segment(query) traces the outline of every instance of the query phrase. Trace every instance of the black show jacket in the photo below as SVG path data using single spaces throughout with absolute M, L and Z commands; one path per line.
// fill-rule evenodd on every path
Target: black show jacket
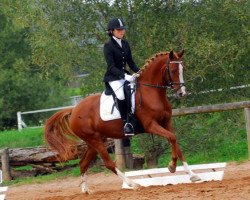
M 113 37 L 112 36 L 111 40 L 104 44 L 104 55 L 108 66 L 103 81 L 106 82 L 124 79 L 125 69 L 126 64 L 128 64 L 128 65 L 132 71 L 137 72 L 139 71 L 139 69 L 134 62 L 131 54 L 131 50 L 129 44 L 126 40 L 121 40 L 122 44 L 122 47 L 117 43 Z

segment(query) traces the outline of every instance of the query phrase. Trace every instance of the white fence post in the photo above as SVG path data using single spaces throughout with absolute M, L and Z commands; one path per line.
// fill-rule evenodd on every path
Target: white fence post
M 21 111 L 17 112 L 17 120 L 18 130 L 21 131 L 22 129 L 22 123 L 21 112 L 19 112 Z
M 17 112 L 17 116 L 18 126 L 18 130 L 21 131 L 24 126 L 24 128 L 28 126 L 23 122 L 22 118 L 21 114 L 22 116 L 22 112 L 18 111 L 20 112 Z
M 245 112 L 246 126 L 247 139 L 248 143 L 248 158 L 250 161 L 250 108 L 245 108 L 244 111 Z
M 2 170 L 0 170 L 0 186 L 2 183 Z

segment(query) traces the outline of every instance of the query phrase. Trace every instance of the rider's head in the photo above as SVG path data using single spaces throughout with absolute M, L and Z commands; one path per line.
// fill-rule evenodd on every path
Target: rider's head
M 122 20 L 123 19 L 117 18 L 111 18 L 109 22 L 107 28 L 108 35 L 111 37 L 114 36 L 120 39 L 122 39 L 125 33 L 125 30 L 126 28 Z

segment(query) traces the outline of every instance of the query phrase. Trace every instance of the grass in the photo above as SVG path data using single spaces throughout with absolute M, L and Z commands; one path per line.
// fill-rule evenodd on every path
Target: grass
M 39 146 L 44 144 L 43 134 L 43 130 L 42 128 L 32 129 L 27 128 L 25 129 L 24 129 L 20 132 L 16 130 L 13 130 L 0 132 L 0 148 L 6 148 L 4 147 L 12 148 L 31 147 Z
M 79 88 L 69 88 L 66 90 L 66 94 L 69 96 L 73 96 L 82 95 L 81 89 Z
M 77 164 L 77 167 L 73 167 L 72 169 L 66 170 L 59 172 L 51 174 L 38 176 L 32 177 L 18 178 L 14 180 L 8 181 L 4 181 L 3 184 L 4 186 L 8 186 L 13 185 L 18 186 L 28 184 L 40 184 L 45 183 L 49 181 L 56 180 L 64 179 L 70 177 L 80 177 L 80 169 L 78 163 L 79 165 L 79 159 L 75 160 L 72 160 L 65 163 L 62 163 L 62 165 L 66 165 L 69 166 Z M 90 169 L 89 167 L 88 173 L 91 174 L 98 173 L 102 172 L 106 174 L 111 173 L 109 170 L 104 167 L 94 165 Z M 15 170 L 32 170 L 32 166 L 23 166 L 21 167 L 15 167 Z
M 47 175 L 38 176 L 32 177 L 18 178 L 14 180 L 10 181 L 4 181 L 3 184 L 5 186 L 15 185 L 16 186 L 27 184 L 31 184 L 35 183 L 36 184 L 43 183 L 54 180 L 61 179 L 73 176 L 71 172 L 72 171 L 67 170 L 66 172 L 66 170 L 62 172 L 59 172 Z
M 236 141 L 234 145 L 227 145 L 227 141 L 226 143 L 221 145 L 220 149 L 217 149 L 213 151 L 195 153 L 193 154 L 184 153 L 186 159 L 189 165 L 190 164 L 200 164 L 205 163 L 226 162 L 243 162 L 248 160 L 247 142 L 245 141 L 241 141 L 243 142 L 237 142 Z M 161 167 L 166 167 L 171 159 L 171 153 L 167 153 L 169 154 L 165 154 L 161 155 L 158 161 L 158 166 Z M 180 165 L 182 163 L 178 162 L 179 166 Z

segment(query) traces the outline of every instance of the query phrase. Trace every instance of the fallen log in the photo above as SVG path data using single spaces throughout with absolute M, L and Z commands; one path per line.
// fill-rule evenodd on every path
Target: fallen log
M 54 152 L 50 149 L 49 148 L 42 146 L 38 146 L 40 147 L 35 147 L 19 148 L 9 149 L 9 157 L 10 157 L 9 161 L 11 166 L 21 166 L 31 164 L 50 163 L 58 162 L 58 154 Z
M 19 148 L 9 149 L 9 162 L 11 166 L 20 166 L 32 164 L 38 165 L 47 163 L 51 163 L 51 164 L 60 162 L 58 158 L 58 154 L 50 149 L 50 148 L 43 146 L 38 146 L 40 147 L 35 147 Z M 87 147 L 86 143 L 79 143 L 77 146 L 77 153 L 73 156 L 71 160 L 73 160 L 81 157 L 86 149 Z M 108 139 L 107 143 L 106 144 L 107 149 L 112 149 L 114 148 L 114 144 L 113 139 Z

